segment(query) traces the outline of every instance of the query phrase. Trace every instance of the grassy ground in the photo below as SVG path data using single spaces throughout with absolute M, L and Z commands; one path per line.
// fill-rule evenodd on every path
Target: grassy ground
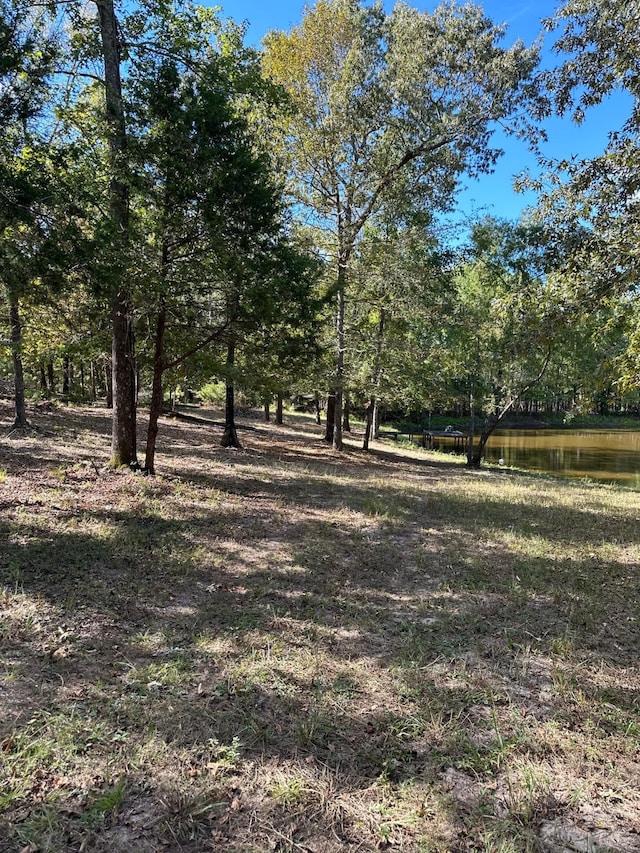
M 10 434 L 9 404 L 0 404 L 0 850 L 26 853 L 195 851 L 336 853 L 340 851 L 625 851 L 640 851 L 640 678 L 639 673 L 640 493 L 491 470 L 472 473 L 450 458 L 380 443 L 366 456 L 354 445 L 339 456 L 322 443 L 317 426 L 297 422 L 284 427 L 254 422 L 241 453 L 217 447 L 220 430 L 199 424 L 162 422 L 155 479 L 107 470 L 109 420 L 104 410 L 43 408 L 30 412 L 39 432 Z

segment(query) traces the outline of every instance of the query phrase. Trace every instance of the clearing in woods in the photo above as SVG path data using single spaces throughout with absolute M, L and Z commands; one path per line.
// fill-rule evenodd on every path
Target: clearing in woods
M 12 409 L 0 403 L 0 851 L 147 853 L 154 851 L 296 851 L 328 853 L 385 849 L 408 851 L 640 851 L 639 671 L 640 493 L 492 469 L 471 473 L 451 458 L 377 442 L 368 456 L 354 445 L 335 455 L 312 423 L 258 424 L 242 434 L 243 452 L 219 448 L 220 431 L 203 424 L 162 422 L 155 478 L 107 470 L 110 423 L 106 410 L 47 406 L 29 412 L 38 432 L 10 433 Z

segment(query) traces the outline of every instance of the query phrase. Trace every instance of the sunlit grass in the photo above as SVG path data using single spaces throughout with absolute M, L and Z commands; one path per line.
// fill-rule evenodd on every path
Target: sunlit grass
M 275 430 L 246 438 L 247 450 L 234 456 L 221 452 L 199 428 L 172 426 L 171 445 L 186 451 L 163 457 L 163 477 L 141 478 L 72 463 L 53 445 L 39 481 L 27 482 L 2 521 L 0 646 L 5 660 L 0 679 L 9 714 L 2 736 L 2 807 L 12 826 L 10 844 L 44 850 L 95 849 L 147 830 L 157 847 L 213 844 L 232 853 L 269 849 L 387 849 L 440 853 L 466 844 L 486 852 L 538 850 L 541 827 L 557 819 L 580 821 L 581 807 L 622 833 L 640 806 L 636 785 L 640 724 L 638 704 L 639 495 L 629 490 L 573 483 L 493 469 L 470 473 L 458 458 L 387 444 L 365 456 L 354 447 L 341 457 L 311 435 Z M 90 430 L 78 456 L 101 446 Z M 599 801 L 605 777 L 609 800 Z

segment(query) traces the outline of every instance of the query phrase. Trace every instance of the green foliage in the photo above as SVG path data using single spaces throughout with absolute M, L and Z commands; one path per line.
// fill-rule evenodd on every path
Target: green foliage
M 48 82 L 59 53 L 59 46 L 53 26 L 55 10 L 45 4 L 36 9 L 33 5 L 22 0 L 0 0 L 0 140 L 4 143 L 12 139 L 16 127 L 25 126 L 39 113 L 48 94 Z
M 479 464 L 485 442 L 500 421 L 523 395 L 536 386 L 547 371 L 554 347 L 571 317 L 566 308 L 562 284 L 554 276 L 554 256 L 547 251 L 544 233 L 534 226 L 512 225 L 485 218 L 473 228 L 468 253 L 456 270 L 453 315 L 444 331 L 447 353 L 444 368 L 449 370 L 449 390 L 457 394 L 460 401 L 467 400 L 472 417 L 471 430 L 475 429 L 474 414 L 482 415 L 483 421 L 479 443 L 476 449 L 469 448 L 469 464 Z
M 210 381 L 198 389 L 198 395 L 202 400 L 206 404 L 220 405 L 224 403 L 226 390 L 225 383 L 218 381 Z
M 286 87 L 294 108 L 282 124 L 282 144 L 290 159 L 292 180 L 299 200 L 313 208 L 316 216 L 330 219 L 337 230 L 341 251 L 347 251 L 370 217 L 386 205 L 398 206 L 398 192 L 406 205 L 448 205 L 458 174 L 467 169 L 473 172 L 489 169 L 500 152 L 489 146 L 490 121 L 502 120 L 513 131 L 529 132 L 518 107 L 531 95 L 523 86 L 537 63 L 537 51 L 518 44 L 508 51 L 498 45 L 504 33 L 483 16 L 480 7 L 441 5 L 430 15 L 401 4 L 388 16 L 378 4 L 367 8 L 350 0 L 323 0 L 307 10 L 302 24 L 287 34 L 274 31 L 265 40 L 264 66 L 268 75 Z
M 627 308 L 624 304 L 635 294 L 640 266 L 636 234 L 640 208 L 637 201 L 640 158 L 638 139 L 640 120 L 638 74 L 637 8 L 635 4 L 614 0 L 607 4 L 606 11 L 594 1 L 567 0 L 545 24 L 557 37 L 554 48 L 561 58 L 560 66 L 540 74 L 539 82 L 546 95 L 546 114 L 553 112 L 570 115 L 576 124 L 581 124 L 587 111 L 613 93 L 623 91 L 631 96 L 627 116 L 620 115 L 620 127 L 612 127 L 607 148 L 601 155 L 588 159 L 544 163 L 548 169 L 543 182 L 528 181 L 541 192 L 537 215 L 555 235 L 554 240 L 565 256 L 564 268 L 572 299 L 587 313 L 595 311 L 601 314 L 603 301 L 622 296 L 623 304 L 613 307 L 614 315 Z M 621 372 L 623 385 L 628 388 L 636 384 L 637 347 L 633 332 L 629 331 L 629 346 Z M 613 363 L 608 353 L 597 370 L 607 373 L 606 363 Z
M 635 99 L 629 130 L 640 122 L 639 102 L 640 88 L 637 72 L 638 51 L 637 28 L 637 7 L 626 0 L 608 0 L 605 14 L 601 4 L 593 0 L 567 0 L 557 8 L 553 17 L 544 21 L 547 29 L 558 34 L 553 50 L 564 58 L 560 67 L 544 73 L 541 77 L 549 92 L 551 103 L 559 113 L 569 112 L 577 123 L 581 123 L 586 110 L 599 103 L 616 89 L 626 89 Z
M 252 91 L 259 98 L 265 97 L 264 86 L 255 73 L 255 58 L 229 35 L 213 27 L 208 36 L 215 35 L 219 53 L 195 43 L 187 58 L 179 59 L 179 46 L 173 45 L 169 56 L 146 55 L 128 81 L 133 125 L 132 162 L 136 177 L 134 200 L 140 223 L 140 238 L 148 265 L 141 273 L 144 284 L 144 311 L 153 310 L 160 299 L 170 320 L 165 339 L 164 369 L 202 370 L 210 375 L 214 362 L 220 367 L 220 352 L 232 335 L 262 363 L 277 358 L 282 364 L 300 336 L 312 339 L 313 308 L 309 302 L 318 264 L 286 234 L 280 187 L 273 177 L 271 159 L 258 144 L 245 112 L 243 98 Z
M 420 407 L 430 398 L 434 397 L 435 376 L 434 363 L 425 353 L 440 327 L 447 322 L 452 310 L 451 256 L 440 247 L 436 232 L 429 228 L 388 223 L 367 228 L 357 248 L 353 265 L 352 280 L 357 297 L 351 301 L 347 315 L 350 349 L 358 355 L 348 362 L 349 386 L 368 398 L 373 395 L 389 407 L 408 409 L 415 403 Z
M 323 0 L 307 9 L 299 26 L 267 36 L 262 54 L 243 45 L 243 29 L 211 9 L 143 0 L 120 15 L 123 91 L 127 116 L 127 158 L 117 168 L 130 202 L 129 243 L 123 247 L 108 213 L 110 170 L 102 84 L 92 76 L 101 53 L 96 20 L 73 5 L 38 7 L 4 0 L 0 5 L 0 271 L 2 298 L 19 307 L 23 327 L 20 347 L 30 388 L 54 393 L 41 378 L 50 362 L 58 376 L 64 362 L 102 374 L 111 357 L 109 296 L 124 271 L 133 296 L 142 397 L 148 399 L 157 321 L 161 306 L 167 319 L 162 364 L 167 387 L 196 388 L 214 375 L 236 379 L 257 401 L 288 388 L 309 393 L 332 386 L 348 390 L 356 408 L 374 395 L 396 410 L 457 406 L 471 395 L 485 413 L 517 393 L 570 402 L 578 412 L 619 400 L 636 404 L 640 334 L 633 294 L 638 275 L 638 169 L 637 48 L 631 6 L 614 0 L 604 16 L 596 3 L 568 0 L 545 25 L 556 34 L 561 67 L 534 77 L 539 47 L 505 46 L 504 29 L 493 25 L 479 7 L 444 4 L 427 13 L 402 4 L 390 12 L 352 0 Z M 490 170 L 500 152 L 490 144 L 495 124 L 535 141 L 534 119 L 556 110 L 580 121 L 585 110 L 618 88 L 634 97 L 629 119 L 602 155 L 588 162 L 553 164 L 555 189 L 541 200 L 539 226 L 481 222 L 472 228 L 473 251 L 462 259 L 446 249 L 447 237 L 436 230 L 435 217 L 451 206 L 460 176 Z M 3 373 L 9 370 L 13 350 L 8 329 L 0 331 Z M 524 391 L 552 349 L 539 391 Z M 235 365 L 226 374 L 223 355 L 232 337 L 236 345 Z M 329 302 L 338 292 L 346 297 L 339 317 Z
M 498 121 L 510 132 L 532 136 L 523 108 L 534 94 L 527 84 L 538 61 L 538 50 L 518 43 L 506 51 L 500 44 L 505 32 L 485 18 L 480 7 L 443 4 L 430 13 L 399 4 L 387 15 L 380 4 L 366 6 L 353 0 L 322 0 L 306 10 L 302 23 L 288 32 L 271 32 L 266 38 L 263 65 L 267 76 L 287 89 L 292 109 L 273 123 L 275 140 L 287 170 L 291 190 L 298 204 L 325 236 L 326 251 L 332 267 L 337 300 L 334 378 L 331 383 L 336 392 L 334 444 L 340 448 L 342 392 L 348 387 L 349 360 L 357 358 L 350 348 L 347 311 L 354 294 L 352 259 L 365 227 L 374 220 L 411 222 L 425 211 L 449 210 L 460 174 L 490 171 L 500 152 L 490 145 L 493 123 Z M 374 369 L 373 386 L 379 385 L 379 372 Z

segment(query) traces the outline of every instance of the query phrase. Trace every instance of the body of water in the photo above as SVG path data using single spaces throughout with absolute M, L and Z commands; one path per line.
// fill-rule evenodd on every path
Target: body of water
M 504 459 L 504 465 L 565 476 L 592 479 L 597 481 L 618 483 L 640 489 L 640 431 L 630 430 L 497 430 L 490 438 L 484 453 L 486 461 L 497 463 L 499 459 Z

